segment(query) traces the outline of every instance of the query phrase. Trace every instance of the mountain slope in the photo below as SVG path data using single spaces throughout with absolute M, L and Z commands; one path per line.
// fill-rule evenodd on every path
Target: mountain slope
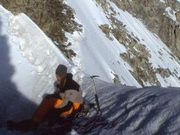
M 103 2 L 99 4 L 94 0 L 83 1 L 79 0 L 80 1 L 67 0 L 67 4 L 71 6 L 75 11 L 75 16 L 79 23 L 82 25 L 83 31 L 82 33 L 74 32 L 74 35 L 68 36 L 70 40 L 73 49 L 77 55 L 73 60 L 76 65 L 77 65 L 88 74 L 97 74 L 101 76 L 101 79 L 106 81 L 111 82 L 116 79 L 118 83 L 129 85 L 138 86 L 149 86 L 153 85 L 162 86 L 179 86 L 180 82 L 179 75 L 180 77 L 179 59 L 177 59 L 162 41 L 154 34 L 147 29 L 143 23 L 134 17 L 126 11 L 121 10 L 113 3 L 109 1 Z M 91 64 L 94 65 L 92 69 Z M 98 59 L 94 58 L 95 55 Z M 75 38 L 73 41 L 73 36 Z
M 24 119 L 29 118 L 42 99 L 44 94 L 53 92 L 54 90 L 53 84 L 55 80 L 54 71 L 59 62 L 68 66 L 68 70 L 74 74 L 74 79 L 80 83 L 82 89 L 85 97 L 89 102 L 94 102 L 93 88 L 89 75 L 82 71 L 64 56 L 64 54 L 55 47 L 53 43 L 39 28 L 35 23 L 24 14 L 20 14 L 16 16 L 12 14 L 0 6 L 0 16 L 1 20 L 0 25 L 0 65 L 0 111 L 0 134 L 13 135 L 27 134 L 31 135 L 36 133 L 32 132 L 25 133 L 7 130 L 5 126 L 7 120 L 11 119 L 18 121 Z M 135 134 L 139 135 L 150 134 L 154 135 L 165 134 L 179 134 L 179 119 L 179 95 L 180 88 L 171 87 L 167 88 L 155 87 L 149 87 L 139 88 L 123 85 L 117 85 L 105 82 L 100 79 L 95 80 L 96 85 L 101 108 L 103 113 L 103 117 L 109 121 L 110 125 L 106 126 L 102 125 L 93 128 L 93 129 L 89 134 Z M 97 52 L 94 53 L 90 52 L 98 62 L 103 62 L 104 53 L 101 54 Z M 140 86 L 133 77 L 128 79 L 129 74 L 123 76 L 125 81 L 132 85 L 133 84 Z M 92 24 L 91 24 L 93 32 L 94 31 L 100 32 L 95 34 L 101 35 L 103 41 L 107 41 L 106 36 L 102 34 L 98 28 Z M 69 35 L 69 39 L 80 41 L 79 34 L 74 33 L 74 35 Z M 91 7 L 95 8 L 94 3 L 90 3 Z M 89 64 L 94 71 L 94 65 Z M 128 64 L 123 65 L 132 69 Z M 176 84 L 179 80 L 175 80 L 173 84 Z M 102 66 L 107 65 L 105 60 Z M 89 49 L 97 50 L 92 48 L 89 44 Z M 102 49 L 100 45 L 96 49 Z M 92 41 L 87 39 L 87 43 Z M 74 64 L 76 61 L 78 59 L 74 59 Z M 110 59 L 113 57 L 109 54 Z M 176 59 L 172 58 L 172 62 Z M 85 55 L 84 52 L 80 55 Z M 100 43 L 102 41 L 97 39 Z M 86 2 L 83 6 L 87 4 Z M 87 56 L 89 51 L 87 51 Z
M 171 50 L 179 59 L 180 57 L 180 56 L 178 52 L 180 48 L 179 49 L 180 38 L 179 34 L 180 30 L 179 23 L 180 25 L 180 2 L 179 2 L 176 0 L 169 1 L 165 0 L 159 0 L 143 1 L 139 0 L 133 1 L 126 1 L 110 0 L 113 2 L 120 8 L 124 10 L 126 10 L 134 16 L 140 19 L 147 27 L 151 31 L 160 37 L 160 38 Z
M 26 2 L 26 0 L 17 1 L 3 0 L 0 3 L 15 14 L 22 12 L 29 16 L 51 39 L 70 60 L 82 70 L 89 74 L 98 74 L 102 80 L 115 83 L 116 84 L 125 84 L 139 87 L 144 86 L 179 86 L 180 81 L 179 74 L 179 57 L 176 58 L 178 52 L 179 34 L 179 2 L 175 0 L 171 1 L 158 0 L 146 1 L 135 1 L 127 0 L 129 1 L 107 0 L 92 0 L 82 1 L 62 0 L 64 1 L 55 0 L 52 2 L 48 0 L 44 0 L 43 3 L 39 0 Z M 168 46 L 172 51 L 172 52 L 166 47 Z

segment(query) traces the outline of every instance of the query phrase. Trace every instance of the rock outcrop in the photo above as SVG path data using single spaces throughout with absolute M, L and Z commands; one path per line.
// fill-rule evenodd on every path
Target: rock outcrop
M 144 45 L 140 43 L 138 38 L 127 32 L 127 30 L 121 21 L 116 18 L 117 13 L 113 9 L 107 0 L 101 1 L 103 0 L 96 0 L 99 5 L 101 5 L 101 6 L 108 17 L 107 17 L 110 21 L 110 27 L 108 24 L 104 24 L 98 27 L 105 33 L 107 38 L 111 40 L 113 40 L 111 36 L 112 35 L 117 39 L 119 43 L 123 44 L 124 46 L 127 50 L 126 52 L 120 54 L 120 57 L 130 65 L 133 69 L 134 70 L 130 70 L 131 73 L 141 86 L 145 86 L 147 81 L 149 84 L 159 86 L 161 85 L 156 76 L 158 74 L 160 74 L 163 78 L 167 78 L 174 74 L 168 69 L 159 67 L 157 68 L 153 67 L 151 62 L 150 61 L 151 55 L 145 45 Z M 179 23 L 173 18 L 171 18 L 167 15 L 163 14 L 165 10 L 163 9 L 166 7 L 161 8 L 162 5 L 157 5 L 159 6 L 153 7 L 157 4 L 156 1 L 141 1 L 137 2 L 137 1 L 130 2 L 130 0 L 128 1 L 110 0 L 112 1 L 122 9 L 127 10 L 133 15 L 137 18 L 140 18 L 145 25 L 152 31 L 157 35 L 159 36 L 167 42 L 172 43 L 169 47 L 178 56 L 179 56 L 177 48 L 179 48 L 178 45 L 178 39 L 180 39 L 177 35 L 178 30 L 180 30 L 175 26 Z M 116 80 L 118 80 L 118 75 L 116 75 Z M 157 12 L 155 9 L 152 8 L 157 8 Z M 161 55 L 160 51 L 159 54 Z M 114 81 L 116 84 L 117 82 Z M 160 6 L 159 10 L 158 8 Z
M 73 50 L 67 48 L 67 47 L 72 44 L 69 43 L 65 43 L 67 42 L 67 37 L 65 36 L 65 32 L 67 32 L 71 33 L 75 31 L 79 31 L 81 30 L 81 26 L 77 23 L 74 20 L 73 10 L 62 1 L 64 0 L 1 0 L 0 3 L 2 5 L 7 9 L 14 13 L 15 14 L 24 13 L 30 17 L 46 34 L 47 36 L 51 38 L 64 53 L 69 59 L 72 55 L 76 55 L 73 51 Z
M 136 17 L 140 19 L 150 30 L 151 31 L 158 35 L 161 39 L 171 50 L 180 60 L 180 52 L 179 54 L 180 48 L 180 4 L 178 1 L 174 0 L 110 0 L 113 2 L 119 7 L 124 10 L 126 10 Z

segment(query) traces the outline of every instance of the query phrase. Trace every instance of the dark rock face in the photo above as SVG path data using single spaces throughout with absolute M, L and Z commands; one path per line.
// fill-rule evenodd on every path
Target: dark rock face
M 146 26 L 153 32 L 157 34 L 161 39 L 172 51 L 179 59 L 180 57 L 180 53 L 178 53 L 180 50 L 180 3 L 175 0 L 149 0 L 110 0 L 113 2 L 122 9 L 125 10 L 126 10 L 132 14 L 136 17 L 141 19 Z M 173 20 L 169 14 L 171 14 L 176 17 L 176 20 Z
M 65 42 L 67 41 L 67 37 L 65 36 L 65 32 L 67 32 L 71 33 L 77 30 L 80 31 L 81 26 L 74 21 L 73 10 L 63 2 L 63 0 L 14 0 L 0 0 L 0 4 L 15 14 L 24 13 L 30 17 L 46 34 L 49 37 L 54 41 L 58 43 L 58 47 L 64 52 L 67 57 L 71 57 L 72 55 L 76 55 L 72 50 L 68 50 L 67 48 L 68 42 L 66 45 Z
M 96 0 L 98 4 L 102 7 L 107 17 L 111 23 L 110 24 L 104 24 L 99 27 L 105 34 L 108 39 L 113 40 L 112 35 L 119 41 L 119 43 L 123 44 L 127 51 L 119 55 L 122 59 L 128 63 L 134 70 L 129 70 L 133 76 L 141 86 L 145 86 L 146 82 L 152 85 L 158 86 L 162 85 L 161 84 L 156 76 L 158 73 L 163 78 L 167 78 L 174 74 L 175 70 L 173 72 L 168 69 L 160 67 L 154 67 L 150 61 L 151 55 L 145 45 L 139 42 L 140 41 L 137 37 L 132 34 L 128 34 L 127 30 L 121 21 L 116 18 L 117 13 L 110 5 L 108 0 Z M 174 21 L 175 11 L 171 11 L 165 4 L 161 2 L 157 3 L 155 0 L 151 1 L 147 1 L 119 0 L 110 0 L 112 1 L 123 10 L 126 10 L 136 17 L 140 19 L 149 29 L 157 35 L 161 37 L 161 39 L 172 44 L 168 44 L 172 51 L 177 52 L 178 44 L 178 39 L 180 39 L 177 35 L 178 30 L 177 25 L 178 23 L 175 19 Z M 115 80 L 118 80 L 118 76 L 114 74 L 115 78 L 114 82 L 116 83 Z M 164 55 L 159 51 L 158 52 L 160 56 Z M 168 16 L 170 13 L 173 16 Z M 170 12 L 168 15 L 166 12 Z M 178 52 L 177 55 L 178 57 Z M 178 17 L 177 18 L 178 21 Z

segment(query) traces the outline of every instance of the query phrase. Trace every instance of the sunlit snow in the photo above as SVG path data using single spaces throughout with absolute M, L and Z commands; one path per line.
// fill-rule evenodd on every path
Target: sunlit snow
M 106 14 L 102 11 L 101 7 L 98 7 L 96 2 L 91 0 L 87 1 L 80 0 L 76 1 L 72 0 L 67 0 L 69 5 L 74 9 L 76 14 L 75 16 L 78 21 L 83 25 L 83 33 L 79 33 L 81 38 L 76 44 L 79 44 L 77 54 L 79 54 L 79 49 L 81 55 L 76 59 L 80 59 L 79 64 L 82 70 L 91 75 L 94 74 L 98 74 L 103 81 L 111 82 L 114 77 L 113 73 L 117 74 L 122 82 L 121 83 L 127 85 L 140 87 L 138 83 L 129 71 L 129 70 L 133 70 L 130 65 L 119 56 L 122 53 L 126 51 L 123 44 L 119 43 L 112 35 L 113 41 L 109 40 L 99 27 L 100 23 L 98 23 L 100 19 L 106 24 L 110 25 L 111 27 L 111 23 L 106 16 Z M 135 18 L 130 14 L 126 11 L 119 9 L 116 5 L 111 2 L 109 2 L 111 6 L 117 13 L 116 18 L 123 23 L 126 28 L 131 35 L 136 37 L 140 40 L 139 42 L 145 45 L 147 50 L 151 54 L 149 60 L 153 67 L 156 68 L 160 67 L 164 68 L 168 68 L 173 74 L 166 78 L 163 78 L 157 75 L 158 80 L 163 87 L 170 86 L 180 86 L 180 81 L 177 76 L 180 76 L 179 60 L 171 56 L 171 52 L 167 46 L 154 34 L 148 30 L 142 22 Z M 94 11 L 98 12 L 95 15 Z M 88 65 L 94 65 L 92 66 Z

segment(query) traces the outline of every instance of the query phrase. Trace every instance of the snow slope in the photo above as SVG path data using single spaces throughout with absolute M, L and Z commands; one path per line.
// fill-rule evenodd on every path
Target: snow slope
M 105 12 L 99 4 L 94 0 L 67 0 L 67 4 L 73 8 L 75 12 L 75 16 L 79 23 L 83 25 L 83 33 L 79 33 L 79 40 L 71 43 L 78 48 L 77 54 L 79 54 L 76 59 L 79 59 L 78 63 L 74 63 L 77 65 L 84 71 L 89 74 L 98 74 L 102 80 L 109 82 L 113 82 L 114 74 L 118 74 L 121 84 L 125 84 L 130 86 L 134 86 L 141 87 L 136 80 L 129 71 L 134 69 L 125 61 L 120 57 L 120 54 L 126 52 L 127 48 L 122 44 L 112 35 L 111 36 L 112 40 L 108 39 L 98 26 L 105 24 L 109 25 L 111 28 L 116 27 L 111 22 L 110 18 L 110 14 L 113 12 L 110 8 L 111 7 L 116 13 L 115 17 L 118 21 L 122 22 L 125 27 L 130 35 L 137 38 L 141 44 L 145 45 L 146 49 L 149 53 L 149 63 L 152 63 L 151 68 L 159 68 L 168 69 L 172 74 L 168 77 L 163 77 L 157 73 L 156 76 L 157 80 L 160 82 L 161 86 L 167 87 L 168 86 L 180 86 L 180 82 L 179 78 L 180 74 L 180 61 L 176 58 L 171 56 L 171 52 L 163 42 L 154 34 L 147 29 L 143 23 L 134 17 L 126 11 L 119 9 L 115 4 L 110 1 L 105 1 L 109 7 L 109 10 Z M 144 86 L 151 86 L 150 82 L 144 82 Z M 92 66 L 88 65 L 94 65 Z
M 133 76 L 129 73 L 128 69 L 131 69 L 127 62 L 123 61 L 119 56 L 119 53 L 125 51 L 125 48 L 116 41 L 116 40 L 112 42 L 108 40 L 104 34 L 99 27 L 99 25 L 105 23 L 109 23 L 109 22 L 102 11 L 98 11 L 100 10 L 93 1 L 84 1 L 82 0 L 78 1 L 68 0 L 68 4 L 75 9 L 76 15 L 79 22 L 83 25 L 84 29 L 83 34 L 78 36 L 80 36 L 81 37 L 79 42 L 75 43 L 80 47 L 80 53 L 83 54 L 79 59 L 80 63 L 78 66 L 80 66 L 82 70 L 91 75 L 96 74 L 100 76 L 102 80 L 109 82 L 111 82 L 114 77 L 113 73 L 115 73 L 119 74 L 123 84 L 140 86 L 136 80 L 135 80 Z M 89 65 L 93 65 L 94 66 L 89 66 Z
M 6 120 L 11 119 L 18 121 L 27 118 L 29 118 L 41 100 L 44 94 L 53 92 L 54 89 L 53 84 L 55 80 L 54 71 L 56 67 L 59 63 L 66 64 L 69 68 L 69 72 L 74 73 L 74 79 L 79 82 L 86 98 L 89 102 L 94 102 L 94 96 L 92 92 L 92 83 L 88 75 L 80 71 L 72 62 L 68 61 L 60 51 L 55 47 L 50 39 L 24 14 L 20 14 L 15 16 L 0 6 L 0 83 L 0 134 L 6 135 L 35 134 L 34 132 L 24 133 L 13 131 L 8 131 L 5 127 Z M 160 135 L 171 134 L 175 135 L 180 133 L 179 123 L 180 123 L 179 111 L 180 107 L 179 103 L 180 89 L 171 87 L 167 88 L 153 87 L 138 88 L 124 85 L 116 85 L 96 79 L 97 90 L 103 115 L 111 124 L 111 126 L 105 125 L 100 125 L 94 128 L 89 134 L 100 134 L 102 135 L 117 134 L 129 135 L 134 134 L 140 135 L 149 134 Z M 92 61 L 94 60 L 88 57 L 88 52 L 92 54 L 97 61 L 101 60 L 103 66 L 107 64 L 103 62 L 103 60 L 100 53 L 87 51 L 87 56 L 87 60 Z M 127 76 L 132 82 L 131 84 L 138 85 L 136 81 L 127 72 Z M 93 70 L 100 69 L 98 65 L 88 67 Z M 90 38 L 86 40 L 80 40 L 83 42 L 91 42 Z M 93 71 L 87 73 L 93 74 L 97 72 Z M 82 35 L 85 37 L 91 35 Z M 106 40 L 101 36 L 102 40 Z M 89 47 L 89 49 L 93 49 L 93 47 Z M 102 52 L 102 56 L 106 55 Z M 96 121 L 94 121 L 94 125 L 96 125 Z

